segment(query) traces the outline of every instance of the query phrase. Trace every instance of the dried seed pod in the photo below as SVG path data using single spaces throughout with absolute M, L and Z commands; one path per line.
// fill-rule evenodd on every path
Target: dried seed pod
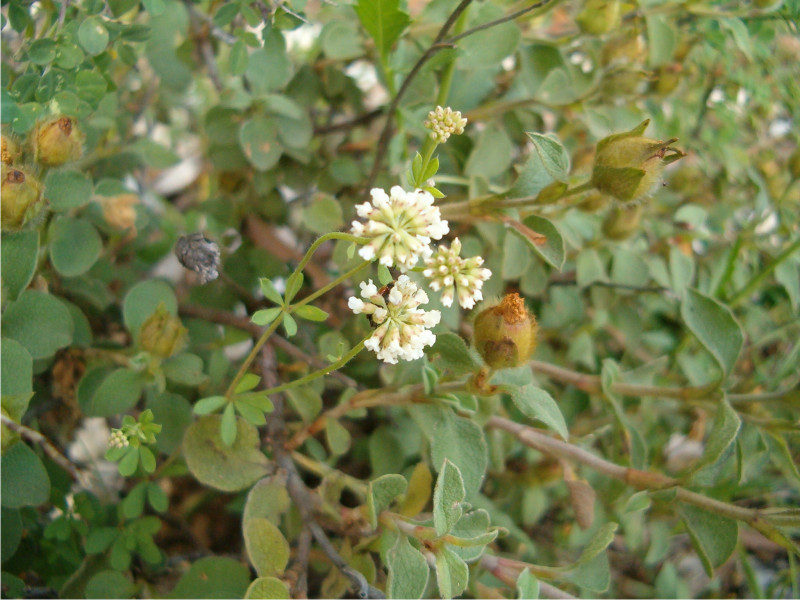
M 178 239 L 175 249 L 175 253 L 182 265 L 198 274 L 202 284 L 215 280 L 219 275 L 220 259 L 220 251 L 217 244 L 205 237 L 202 233 L 197 232 Z
M 474 345 L 488 366 L 495 369 L 516 367 L 526 363 L 537 345 L 537 325 L 534 315 L 526 310 L 523 299 L 515 292 L 505 296 L 501 302 L 482 311 L 476 318 L 474 324 Z
M 2 185 L 2 231 L 17 231 L 34 218 L 39 212 L 43 205 L 42 187 L 35 177 L 23 170 L 8 166 L 3 162 L 1 175 Z
M 47 167 L 56 167 L 79 159 L 82 154 L 85 137 L 74 118 L 62 116 L 52 118 L 37 124 L 34 136 L 34 153 L 36 162 Z
M 154 313 L 142 324 L 139 334 L 140 345 L 144 350 L 162 358 L 168 358 L 176 354 L 185 347 L 188 330 L 183 326 L 181 320 L 168 312 L 163 302 L 161 302 Z

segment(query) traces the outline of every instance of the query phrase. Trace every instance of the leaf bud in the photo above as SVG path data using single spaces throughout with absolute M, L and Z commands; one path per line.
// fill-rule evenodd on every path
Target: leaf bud
M 583 9 L 578 14 L 575 19 L 582 32 L 594 35 L 600 35 L 611 31 L 619 26 L 621 22 L 621 3 L 617 0 L 589 0 L 583 5 Z
M 630 206 L 621 206 L 615 207 L 606 217 L 602 225 L 602 231 L 609 239 L 616 240 L 624 240 L 631 236 L 637 229 L 640 222 L 642 211 L 642 205 L 634 205 Z
M 43 204 L 42 188 L 38 180 L 21 169 L 10 167 L 2 163 L 2 187 L 1 191 L 2 201 L 2 209 L 1 218 L 3 231 L 17 231 L 37 215 Z
M 85 137 L 74 118 L 63 116 L 52 118 L 37 124 L 34 137 L 34 154 L 36 162 L 46 167 L 56 167 L 76 160 L 82 156 L 83 144 Z
M 508 368 L 520 366 L 526 362 L 532 354 L 536 346 L 538 329 L 535 317 L 525 309 L 524 301 L 516 292 L 505 296 L 500 303 L 485 309 L 475 318 L 473 337 L 475 346 L 487 365 L 494 369 Z
M 625 203 L 631 203 L 642 200 L 651 193 L 661 181 L 664 167 L 668 164 L 685 156 L 681 151 L 670 147 L 676 138 L 665 141 L 646 138 L 642 135 L 650 121 L 646 120 L 630 131 L 609 136 L 598 142 L 591 182 L 596 189 Z
M 2 163 L 9 165 L 13 165 L 15 161 L 19 156 L 19 147 L 15 140 L 2 134 L 2 147 L 1 149 Z
M 146 351 L 161 358 L 168 358 L 182 350 L 186 343 L 186 335 L 188 331 L 177 316 L 170 314 L 162 301 L 158 306 L 155 312 L 142 324 L 139 334 L 140 346 Z

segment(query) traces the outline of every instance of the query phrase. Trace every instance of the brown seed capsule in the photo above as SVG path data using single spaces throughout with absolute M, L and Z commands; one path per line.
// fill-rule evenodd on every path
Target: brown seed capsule
M 521 366 L 528 360 L 536 347 L 538 327 L 534 316 L 525 309 L 524 301 L 516 292 L 505 296 L 500 303 L 484 310 L 476 317 L 474 324 L 474 345 L 488 366 L 495 369 Z
M 82 156 L 84 136 L 77 124 L 76 120 L 70 117 L 61 116 L 52 118 L 37 124 L 34 137 L 34 154 L 36 162 L 47 167 L 56 167 L 76 160 Z
M 2 209 L 1 213 L 2 231 L 14 231 L 18 230 L 35 217 L 43 205 L 43 201 L 41 185 L 35 178 L 21 169 L 10 167 L 2 163 L 2 188 L 0 192 L 2 199 Z
M 183 266 L 198 273 L 202 284 L 215 280 L 219 276 L 220 258 L 220 250 L 216 243 L 204 237 L 202 233 L 197 232 L 178 239 L 175 249 L 176 255 Z
M 177 316 L 170 314 L 162 301 L 158 306 L 155 312 L 142 324 L 139 334 L 140 345 L 145 351 L 162 358 L 167 358 L 176 354 L 185 346 L 187 330 Z

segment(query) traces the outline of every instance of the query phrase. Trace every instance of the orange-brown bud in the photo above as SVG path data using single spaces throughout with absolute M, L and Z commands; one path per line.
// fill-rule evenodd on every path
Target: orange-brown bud
M 140 345 L 145 351 L 162 358 L 167 358 L 174 355 L 184 348 L 186 341 L 186 335 L 188 331 L 177 316 L 170 314 L 162 301 L 151 316 L 142 324 L 139 334 Z
M 475 318 L 473 338 L 475 347 L 489 367 L 496 369 L 522 366 L 532 354 L 536 346 L 538 329 L 535 317 L 525 309 L 524 301 L 516 292 L 505 296 L 500 303 L 484 310 Z
M 104 218 L 108 224 L 117 229 L 124 230 L 134 226 L 136 218 L 135 206 L 140 201 L 136 194 L 130 193 L 128 194 L 122 194 L 102 198 L 101 202 Z
M 56 167 L 76 160 L 82 156 L 84 136 L 75 119 L 70 117 L 61 116 L 49 119 L 38 124 L 35 131 L 34 142 L 34 154 L 36 162 L 47 167 Z
M 32 176 L 21 169 L 10 167 L 2 163 L 2 188 L 0 192 L 2 199 L 2 209 L 1 213 L 2 231 L 14 231 L 18 230 L 35 217 L 43 205 L 42 188 L 40 183 Z
M 607 216 L 602 225 L 602 231 L 609 239 L 616 240 L 622 240 L 631 236 L 637 229 L 641 220 L 642 209 L 641 205 L 615 207 Z
M 592 183 L 596 189 L 626 203 L 639 201 L 649 195 L 660 182 L 666 165 L 684 156 L 682 152 L 669 146 L 677 139 L 663 141 L 646 138 L 642 136 L 650 120 L 646 120 L 631 131 L 606 137 L 598 143 L 592 175 Z
M 2 147 L 1 149 L 2 163 L 9 165 L 13 165 L 16 160 L 19 156 L 19 146 L 12 138 L 2 135 Z

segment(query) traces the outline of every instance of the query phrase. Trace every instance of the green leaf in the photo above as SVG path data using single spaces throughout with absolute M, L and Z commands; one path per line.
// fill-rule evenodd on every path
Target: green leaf
M 451 410 L 444 410 L 440 419 L 434 426 L 430 437 L 431 447 L 431 457 L 434 465 L 442 464 L 446 458 L 457 467 L 463 479 L 468 499 L 472 497 L 479 489 L 484 477 L 488 463 L 488 452 L 486 442 L 482 428 L 471 420 L 461 417 L 455 416 Z
M 695 268 L 694 261 L 676 246 L 670 248 L 669 262 L 670 264 L 671 286 L 674 292 L 680 297 L 682 297 L 687 287 L 691 284 L 694 277 Z
M 530 384 L 519 388 L 512 388 L 510 395 L 517 408 L 529 418 L 539 420 L 555 431 L 565 440 L 569 440 L 569 432 L 563 416 L 554 399 L 544 390 Z
M 343 21 L 337 21 L 327 22 L 323 28 L 319 39 L 322 50 L 328 58 L 335 60 L 350 60 L 363 56 L 364 52 L 363 41 L 357 24 L 351 20 Z
M 560 271 L 565 261 L 565 248 L 564 241 L 559 231 L 551 221 L 536 215 L 530 215 L 521 222 L 512 221 L 510 231 L 519 236 L 528 243 L 531 249 L 549 264 Z
M 270 477 L 262 479 L 252 488 L 248 494 L 244 509 L 243 520 L 260 517 L 265 518 L 276 524 L 280 523 L 281 516 L 290 508 L 291 504 L 286 485 L 286 475 L 280 473 Z
M 270 520 L 263 518 L 251 518 L 243 521 L 243 533 L 249 560 L 254 567 L 259 577 L 281 575 L 285 569 L 289 559 L 290 553 L 289 544 L 279 529 Z
M 302 287 L 304 280 L 304 276 L 302 271 L 296 271 L 290 275 L 286 282 L 286 289 L 284 297 L 287 304 L 291 302 Z
M 108 31 L 100 18 L 96 17 L 89 17 L 82 22 L 78 30 L 78 41 L 87 53 L 95 57 L 105 51 L 109 41 L 109 35 Z
M 246 70 L 245 76 L 255 93 L 265 93 L 277 90 L 284 86 L 291 79 L 291 64 L 287 55 L 285 40 L 279 31 L 273 28 L 266 37 L 263 49 L 256 50 L 250 56 Z
M 720 367 L 725 377 L 731 372 L 737 360 L 743 344 L 744 338 L 741 328 L 728 307 L 692 288 L 687 288 L 685 296 L 681 304 L 681 315 L 685 323 L 703 345 L 712 355 Z
M 236 397 L 233 404 L 237 412 L 248 422 L 256 426 L 262 426 L 266 424 L 266 419 L 264 415 L 264 412 L 254 405 L 250 403 L 241 401 L 241 397 Z
M 446 599 L 452 598 L 461 594 L 466 588 L 469 581 L 469 570 L 465 562 L 447 546 L 442 546 L 436 554 L 436 566 L 437 582 L 441 598 Z
M 0 352 L 0 362 L 1 366 L 0 387 L 3 397 L 18 396 L 26 395 L 33 391 L 32 383 L 33 369 L 33 360 L 29 352 L 16 340 L 9 338 L 2 338 L 2 352 Z M 21 420 L 22 414 L 8 414 L 17 421 Z M 8 411 L 4 402 L 3 408 Z
M 282 153 L 282 148 L 277 139 L 277 131 L 274 121 L 260 116 L 256 116 L 244 122 L 239 131 L 239 142 L 244 154 L 253 166 L 260 171 L 266 171 L 276 165 Z
M 161 513 L 166 511 L 169 506 L 169 500 L 167 495 L 157 482 L 153 481 L 148 484 L 147 489 L 147 500 L 151 507 L 157 512 Z
M 169 315 L 177 315 L 177 299 L 170 285 L 163 281 L 154 279 L 139 282 L 130 289 L 125 296 L 123 303 L 123 320 L 127 329 L 137 341 L 142 324 L 154 313 L 162 301 Z
M 156 460 L 154 455 L 150 449 L 144 445 L 139 448 L 139 456 L 142 467 L 145 473 L 154 473 L 156 466 Z
M 558 138 L 551 134 L 543 134 L 532 132 L 525 132 L 533 144 L 533 152 L 535 152 L 538 162 L 541 166 L 553 180 L 568 183 L 570 164 L 569 155 L 563 145 Z
M 302 387 L 286 390 L 286 394 L 294 410 L 300 415 L 304 422 L 308 423 L 315 419 L 322 409 L 322 398 L 314 389 L 307 385 Z
M 399 9 L 399 0 L 359 0 L 354 8 L 362 24 L 373 39 L 378 50 L 382 57 L 386 57 L 391 49 L 392 45 L 397 41 L 410 22 L 409 15 Z
M 703 471 L 714 467 L 723 460 L 728 457 L 733 450 L 733 445 L 741 427 L 741 419 L 725 398 L 720 401 L 716 414 L 712 431 L 705 445 L 705 449 L 702 458 L 690 469 L 691 481 L 696 481 Z
M 28 50 L 28 58 L 32 63 L 43 66 L 52 62 L 56 56 L 57 44 L 53 39 L 47 38 L 34 41 L 30 46 Z
M 439 354 L 439 359 L 435 361 L 438 369 L 445 370 L 450 370 L 454 376 L 477 372 L 481 367 L 481 363 L 478 359 L 469 349 L 465 341 L 457 334 L 451 332 L 447 332 L 442 334 L 437 335 L 435 343 L 428 352 L 429 356 Z
M 288 313 L 284 313 L 283 318 L 283 325 L 285 330 L 288 337 L 291 337 L 297 334 L 297 324 L 294 318 Z
M 259 577 L 251 583 L 246 592 L 244 598 L 249 599 L 274 600 L 289 600 L 291 597 L 289 589 L 281 580 L 274 577 Z
M 395 474 L 386 474 L 370 482 L 368 487 L 367 500 L 367 516 L 373 528 L 378 527 L 378 517 L 395 499 L 406 491 L 408 483 L 403 475 Z
M 398 535 L 395 544 L 386 554 L 386 564 L 388 571 L 387 585 L 386 589 L 388 598 L 403 598 L 418 599 L 422 597 L 426 590 L 430 572 L 427 562 L 423 554 L 411 545 L 406 535 Z
M 200 415 L 205 415 L 216 412 L 219 409 L 226 404 L 227 400 L 224 396 L 213 396 L 204 398 L 196 402 L 193 408 L 193 413 Z
M 57 170 L 48 172 L 45 182 L 45 196 L 48 200 L 50 208 L 57 212 L 65 212 L 83 206 L 89 202 L 93 193 L 93 183 L 86 175 L 80 172 L 67 170 Z
M 229 446 L 223 444 L 220 434 L 221 415 L 204 416 L 189 427 L 184 438 L 183 451 L 189 470 L 201 483 L 223 491 L 233 492 L 247 488 L 267 473 L 269 461 L 259 449 L 260 445 L 258 429 L 240 419 L 236 420 L 237 432 L 235 442 Z
M 652 68 L 666 64 L 672 60 L 678 39 L 675 24 L 667 21 L 668 16 L 656 14 L 647 14 L 645 17 L 648 41 L 648 65 Z
M 477 561 L 485 551 L 486 545 L 492 542 L 498 535 L 500 531 L 496 528 L 490 528 L 490 520 L 489 513 L 483 509 L 478 509 L 463 515 L 454 526 L 450 533 L 452 540 L 448 542 L 452 550 L 462 558 L 465 562 L 470 563 Z
M 295 315 L 303 319 L 318 322 L 324 321 L 328 318 L 329 314 L 323 310 L 309 304 L 298 307 L 294 312 Z
M 273 404 L 266 393 L 266 389 L 259 391 L 235 395 L 235 399 L 237 403 L 242 403 L 247 404 L 256 408 L 262 412 L 272 412 L 274 408 Z
M 234 559 L 222 557 L 204 557 L 193 563 L 188 571 L 178 582 L 167 597 L 177 599 L 188 598 L 242 598 L 250 583 L 250 573 L 247 567 Z
M 592 539 L 584 548 L 578 560 L 570 568 L 574 568 L 580 565 L 588 564 L 604 551 L 614 541 L 614 535 L 618 527 L 618 523 L 609 522 L 602 525 L 594 535 Z
M 118 467 L 119 473 L 124 477 L 130 477 L 136 472 L 139 462 L 139 449 L 135 448 L 129 447 L 126 453 L 120 461 L 119 460 Z
M 141 482 L 129 491 L 127 496 L 121 502 L 122 514 L 128 519 L 134 519 L 140 516 L 144 510 L 147 488 L 146 483 Z
M 505 128 L 497 124 L 491 124 L 483 131 L 475 144 L 463 169 L 466 174 L 473 177 L 482 177 L 489 179 L 502 175 L 509 170 L 512 160 L 512 154 L 514 150 L 514 145 Z
M 261 377 L 253 373 L 245 373 L 234 389 L 234 394 L 240 394 L 251 390 L 255 388 L 261 380 Z
M 438 476 L 434 490 L 433 501 L 433 520 L 437 535 L 441 536 L 450 532 L 461 517 L 463 512 L 462 504 L 466 494 L 463 480 L 460 470 L 446 458 Z
M 50 357 L 59 349 L 72 343 L 74 326 L 70 313 L 66 306 L 54 296 L 37 290 L 27 289 L 20 294 L 17 301 L 8 306 L 2 316 L 3 336 L 14 339 L 27 349 L 34 360 Z
M 85 591 L 85 598 L 90 599 L 123 599 L 130 598 L 135 592 L 134 584 L 118 571 L 109 569 L 97 573 L 92 576 L 86 584 Z
M 48 501 L 50 494 L 50 480 L 42 462 L 33 450 L 25 442 L 18 442 L 3 453 L 0 468 L 0 479 L 2 490 L 0 498 L 3 508 L 17 508 L 25 506 L 38 506 Z
M 336 199 L 329 196 L 323 196 L 312 201 L 303 213 L 303 226 L 313 232 L 319 234 L 323 234 L 340 229 L 344 223 L 341 204 Z
M 180 162 L 180 157 L 172 150 L 149 139 L 143 138 L 128 146 L 129 150 L 138 154 L 144 164 L 155 169 L 165 169 Z
M 162 364 L 165 376 L 171 381 L 185 386 L 194 387 L 201 385 L 209 378 L 204 372 L 204 364 L 202 358 L 194 354 L 188 353 L 184 353 L 165 360 Z
M 580 587 L 596 594 L 606 591 L 610 585 L 611 577 L 608 558 L 606 552 L 601 552 L 588 561 L 580 563 L 577 567 L 569 573 L 569 580 Z
M 2 284 L 8 300 L 14 300 L 26 288 L 33 278 L 37 263 L 39 244 L 39 236 L 37 230 L 27 230 L 14 233 L 4 233 L 0 249 L 2 266 Z
M 231 446 L 235 441 L 237 433 L 237 420 L 235 414 L 235 408 L 233 403 L 229 403 L 225 408 L 223 412 L 220 424 L 220 436 L 222 441 L 225 446 Z
M 129 368 L 122 368 L 114 371 L 105 378 L 92 397 L 90 405 L 86 414 L 90 416 L 107 417 L 128 411 L 138 402 L 145 384 L 145 380 L 142 374 Z
M 517 598 L 521 600 L 523 599 L 536 600 L 539 598 L 539 580 L 532 574 L 528 568 L 524 568 L 520 573 L 516 581 L 517 593 Z
M 271 280 L 264 278 L 259 279 L 260 288 L 265 297 L 276 304 L 283 306 L 284 303 L 282 295 L 278 292 Z
M 229 56 L 229 67 L 231 75 L 239 77 L 244 74 L 247 68 L 249 57 L 247 46 L 243 40 L 237 40 L 231 48 Z M 236 7 L 238 8 L 236 4 L 226 4 L 221 8 L 230 7 Z
M 268 325 L 278 317 L 282 311 L 282 307 L 275 307 L 268 309 L 262 309 L 257 311 L 252 315 L 251 320 L 255 325 L 264 326 Z
M 709 577 L 713 577 L 713 569 L 722 565 L 730 556 L 735 549 L 738 538 L 738 525 L 736 521 L 688 504 L 679 503 L 677 509 L 690 535 L 693 544 L 700 558 Z
M 54 268 L 62 275 L 66 277 L 72 277 L 80 275 L 89 270 L 98 258 L 102 250 L 102 240 L 94 226 L 86 219 L 58 216 L 51 225 L 49 254 Z
M 351 443 L 351 437 L 349 432 L 338 420 L 329 418 L 326 422 L 325 433 L 329 450 L 334 456 L 338 456 L 344 454 L 349 450 Z

